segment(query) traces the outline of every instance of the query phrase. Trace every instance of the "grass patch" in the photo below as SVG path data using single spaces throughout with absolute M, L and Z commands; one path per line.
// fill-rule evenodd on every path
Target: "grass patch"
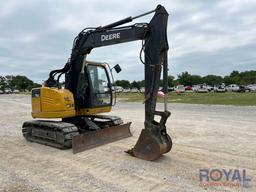
M 229 105 L 248 106 L 256 106 L 256 93 L 249 93 L 251 92 L 241 93 L 228 92 L 224 93 L 200 93 L 188 92 L 179 95 L 175 93 L 169 93 L 168 96 L 168 102 L 171 103 L 180 103 L 201 104 L 222 105 Z M 142 102 L 144 99 L 144 94 L 138 93 L 117 93 L 117 98 L 125 101 L 134 102 Z M 158 102 L 163 102 L 163 98 L 158 98 Z

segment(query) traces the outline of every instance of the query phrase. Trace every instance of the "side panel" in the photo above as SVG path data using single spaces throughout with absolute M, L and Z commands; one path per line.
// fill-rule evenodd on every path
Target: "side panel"
M 84 116 L 97 114 L 102 113 L 110 112 L 112 107 L 110 106 L 105 106 L 105 107 L 89 108 L 78 109 L 76 112 L 77 117 L 78 116 L 81 116 L 85 115 Z
M 74 103 L 73 94 L 69 91 L 65 89 L 50 88 L 46 87 L 42 87 L 42 88 L 33 89 L 32 92 L 32 117 L 35 118 L 60 118 L 71 117 L 75 116 Z

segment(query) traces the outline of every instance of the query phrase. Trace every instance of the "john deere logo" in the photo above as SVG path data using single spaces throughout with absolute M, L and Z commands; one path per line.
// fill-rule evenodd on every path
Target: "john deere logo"
M 115 39 L 119 39 L 120 37 L 120 33 L 112 33 L 114 34 L 105 35 L 101 35 L 101 41 L 106 41 Z

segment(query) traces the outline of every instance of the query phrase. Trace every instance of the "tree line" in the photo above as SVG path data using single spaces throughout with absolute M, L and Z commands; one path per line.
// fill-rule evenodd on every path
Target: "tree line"
M 168 86 L 171 87 L 178 85 L 193 86 L 191 85 L 205 84 L 213 86 L 215 85 L 219 85 L 223 83 L 226 85 L 234 84 L 241 85 L 256 84 L 256 71 L 250 70 L 252 71 L 247 71 L 241 72 L 237 71 L 233 71 L 228 75 L 224 76 L 224 77 L 216 75 L 205 75 L 207 76 L 193 75 L 191 74 L 186 71 L 181 73 L 182 74 L 178 74 L 177 79 L 174 78 L 174 76 L 168 76 Z M 127 80 L 118 80 L 114 83 L 116 86 L 120 86 L 126 89 L 129 88 L 136 88 L 141 89 L 139 88 L 144 87 L 144 80 L 140 81 L 133 81 L 131 82 Z M 160 86 L 163 86 L 163 82 L 164 81 L 160 80 Z
M 168 76 L 168 86 L 171 87 L 178 85 L 182 85 L 189 86 L 200 84 L 205 84 L 213 86 L 215 85 L 219 85 L 223 83 L 226 85 L 233 84 L 241 85 L 256 84 L 256 71 L 250 70 L 252 71 L 246 71 L 242 72 L 236 71 L 232 71 L 229 75 L 223 76 L 225 77 L 214 75 L 209 75 L 203 76 L 197 75 L 193 75 L 187 72 L 188 71 L 183 72 L 177 76 L 177 79 L 174 78 L 174 76 Z M 0 76 L 0 90 L 4 91 L 7 88 L 11 89 L 12 91 L 16 89 L 20 91 L 24 91 L 28 90 L 29 91 L 33 88 L 42 86 L 39 84 L 34 82 L 25 76 L 19 75 L 16 76 L 12 75 L 5 76 Z M 126 89 L 129 88 L 135 88 L 139 89 L 145 86 L 145 80 L 139 81 L 133 81 L 131 82 L 127 80 L 116 80 L 114 84 L 117 86 L 120 86 Z M 164 81 L 160 80 L 160 86 L 163 87 L 163 82 Z
M 42 86 L 41 85 L 37 83 L 35 83 L 31 80 L 25 76 L 18 75 L 16 76 L 12 75 L 9 75 L 5 76 L 0 76 L 0 90 L 5 91 L 3 90 L 9 89 L 14 90 L 25 91 L 29 91 L 33 88 L 38 87 Z

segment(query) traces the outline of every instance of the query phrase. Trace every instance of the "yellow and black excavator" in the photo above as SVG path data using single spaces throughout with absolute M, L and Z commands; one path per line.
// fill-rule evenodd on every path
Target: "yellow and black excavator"
M 121 72 L 121 68 L 118 64 L 111 69 L 107 63 L 95 62 L 86 60 L 86 56 L 95 48 L 138 40 L 142 40 L 142 47 L 140 53 L 140 58 L 145 67 L 145 128 L 142 130 L 138 140 L 134 147 L 126 152 L 136 157 L 147 160 L 154 160 L 160 157 L 161 155 L 170 151 L 172 147 L 172 141 L 166 130 L 166 122 L 171 113 L 167 109 L 167 79 L 168 69 L 167 56 L 168 51 L 167 28 L 168 14 L 164 6 L 158 5 L 155 10 L 133 17 L 128 17 L 108 25 L 94 28 L 91 27 L 83 29 L 74 40 L 71 56 L 65 66 L 61 69 L 51 71 L 48 78 L 43 87 L 32 89 L 32 117 L 40 119 L 31 121 L 24 122 L 22 129 L 23 135 L 27 140 L 63 149 L 72 147 L 74 153 L 76 153 L 104 144 L 132 136 L 130 132 L 130 127 L 131 123 L 123 123 L 122 118 L 115 116 L 103 115 L 101 114 L 111 111 L 111 107 L 115 102 L 115 95 L 112 91 L 112 84 L 113 80 L 112 69 Z M 164 111 L 156 111 L 157 94 L 161 77 L 161 70 L 163 75 L 165 99 L 165 107 Z M 154 15 L 149 23 L 138 23 L 127 26 L 120 26 L 133 20 L 154 12 Z M 65 74 L 65 88 L 60 81 L 60 76 Z M 160 116 L 160 122 L 155 120 L 155 116 Z M 46 120 L 44 119 L 58 118 L 62 120 Z M 144 59 L 141 58 L 144 52 Z

